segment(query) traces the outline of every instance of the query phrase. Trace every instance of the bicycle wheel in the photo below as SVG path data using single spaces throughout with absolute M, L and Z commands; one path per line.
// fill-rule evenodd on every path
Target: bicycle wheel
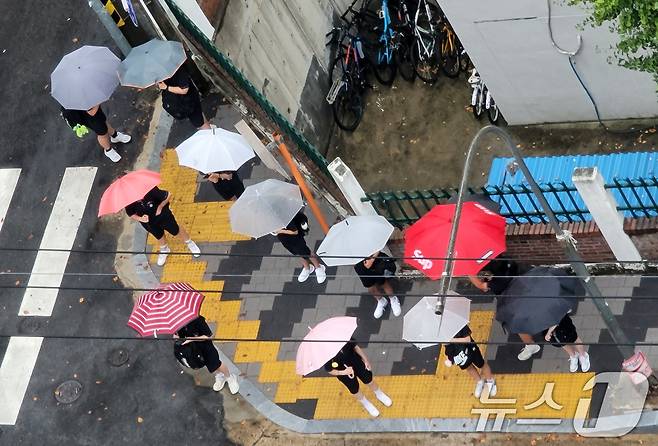
M 461 63 L 460 62 L 460 56 L 458 48 L 455 44 L 455 36 L 453 30 L 448 29 L 444 31 L 442 38 L 441 57 L 441 67 L 444 74 L 450 78 L 455 78 L 459 76 Z
M 394 81 L 396 75 L 397 69 L 393 54 L 391 55 L 390 62 L 386 62 L 386 57 L 383 57 L 383 62 L 374 64 L 374 74 L 377 80 L 382 84 L 388 86 L 392 85 Z M 381 55 L 377 58 L 380 59 Z
M 492 96 L 490 99 L 490 105 L 488 109 L 488 118 L 490 123 L 496 125 L 498 122 L 500 116 L 500 112 Z
M 485 104 L 484 106 L 484 104 L 486 92 L 484 87 L 480 87 L 478 93 L 477 92 L 476 102 L 474 106 L 473 105 L 473 110 L 474 116 L 478 119 L 480 119 L 484 111 Z
M 332 109 L 335 122 L 342 129 L 346 131 L 354 131 L 359 125 L 363 115 L 363 103 L 361 94 L 352 90 L 346 84 L 338 94 L 332 105 Z
M 438 58 L 432 56 L 436 44 L 436 40 L 432 41 L 422 40 L 426 47 L 432 48 L 428 53 L 419 42 L 421 40 L 417 38 L 413 44 L 411 54 L 414 68 L 416 73 L 420 79 L 427 83 L 432 84 L 436 82 L 439 76 L 440 67 L 438 62 Z
M 412 56 L 412 45 L 407 41 L 399 44 L 397 48 L 396 59 L 399 73 L 403 79 L 409 82 L 414 82 L 416 75 L 414 64 Z

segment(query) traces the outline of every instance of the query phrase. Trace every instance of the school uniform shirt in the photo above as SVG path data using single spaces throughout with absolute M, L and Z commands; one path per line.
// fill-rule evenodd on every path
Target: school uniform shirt
M 380 252 L 369 269 L 366 267 L 363 260 L 354 265 L 354 269 L 361 281 L 364 287 L 368 288 L 375 285 L 382 285 L 386 279 L 385 280 L 384 274 L 385 258 L 390 258 L 387 254 Z
M 304 231 L 301 226 L 303 221 L 306 221 L 306 217 L 302 213 L 298 213 L 284 229 L 298 232 L 294 235 L 290 234 L 277 234 L 278 239 L 291 254 L 301 256 L 309 256 L 311 252 L 304 239 Z
M 334 358 L 329 361 L 324 365 L 324 369 L 328 372 L 333 370 L 342 371 L 349 367 L 355 368 L 364 364 L 362 358 L 355 352 L 356 343 L 353 341 L 348 341 L 341 349 Z
M 140 217 L 148 215 L 150 223 L 157 219 L 156 213 L 158 206 L 168 197 L 168 192 L 155 187 L 154 186 L 142 199 L 132 203 L 124 208 L 128 216 L 136 215 Z M 170 208 L 168 204 L 162 209 L 163 213 Z
M 193 320 L 178 330 L 177 335 L 181 338 L 193 337 L 202 336 L 212 336 L 212 332 L 205 319 L 203 316 L 199 316 L 199 317 Z

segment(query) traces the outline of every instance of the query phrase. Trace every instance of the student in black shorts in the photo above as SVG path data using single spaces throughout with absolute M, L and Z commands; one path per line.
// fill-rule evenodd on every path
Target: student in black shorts
M 291 221 L 287 226 L 273 233 L 290 253 L 300 257 L 303 265 L 303 268 L 298 277 L 298 282 L 306 282 L 311 273 L 315 272 L 317 281 L 320 284 L 326 280 L 326 267 L 320 263 L 318 259 L 311 251 L 305 241 L 304 236 L 308 229 L 308 218 L 300 211 Z
M 483 356 L 478 346 L 471 336 L 470 326 L 466 325 L 456 334 L 449 344 L 446 345 L 445 352 L 447 357 L 446 366 L 450 367 L 454 364 L 458 365 L 462 370 L 466 370 L 469 374 L 476 382 L 476 386 L 474 392 L 474 396 L 479 399 L 486 383 L 489 397 L 494 397 L 497 392 L 496 384 L 490 368 Z
M 245 189 L 244 185 L 237 172 L 238 171 L 220 171 L 204 175 L 204 178 L 213 183 L 213 186 L 223 199 L 227 201 L 234 201 L 241 196 Z
M 398 297 L 395 295 L 389 279 L 395 272 L 395 265 L 393 261 L 389 256 L 382 252 L 378 252 L 354 265 L 355 271 L 359 277 L 363 285 L 377 301 L 377 305 L 373 316 L 377 319 L 382 317 L 384 310 L 388 304 L 387 298 L 384 295 L 388 296 L 393 314 L 397 317 L 401 314 L 401 307 Z
M 198 129 L 211 129 L 210 124 L 203 113 L 199 94 L 189 75 L 182 65 L 172 77 L 157 83 L 158 87 L 162 93 L 163 108 L 176 119 L 189 119 L 192 124 Z
M 210 373 L 215 375 L 215 382 L 212 389 L 218 392 L 223 388 L 225 383 L 228 383 L 231 394 L 236 394 L 239 389 L 239 384 L 236 376 L 230 373 L 227 367 L 221 361 L 217 350 L 210 338 L 212 337 L 212 332 L 204 317 L 200 316 L 180 329 L 173 337 L 176 338 L 186 339 L 184 344 L 195 342 L 196 350 L 203 358 L 207 369 Z M 187 339 L 185 338 L 197 338 L 195 339 Z
M 144 229 L 155 237 L 160 244 L 160 252 L 157 259 L 157 265 L 162 267 L 165 263 L 170 249 L 167 244 L 165 236 L 165 231 L 174 236 L 178 236 L 186 245 L 195 258 L 200 256 L 200 250 L 184 228 L 180 227 L 169 207 L 171 196 L 167 191 L 154 187 L 141 199 L 126 206 L 125 210 L 128 216 L 134 220 L 140 222 Z
M 569 356 L 570 373 L 574 373 L 578 371 L 579 365 L 583 372 L 587 372 L 590 368 L 590 359 L 581 340 L 578 335 L 575 325 L 567 313 L 557 325 L 553 326 L 542 332 L 546 341 L 551 343 L 554 346 L 563 348 Z M 569 345 L 574 343 L 578 345 Z
M 375 383 L 368 358 L 360 347 L 352 339 L 343 346 L 336 356 L 326 363 L 324 367 L 327 372 L 336 377 L 346 386 L 349 391 L 363 406 L 368 411 L 371 416 L 376 417 L 379 415 L 379 410 L 359 391 L 359 380 L 370 387 L 379 401 L 387 407 L 391 406 L 392 402 L 391 398 L 382 391 L 379 386 Z
M 105 154 L 111 161 L 116 162 L 120 161 L 121 157 L 111 144 L 122 143 L 127 143 L 131 141 L 131 136 L 120 132 L 111 127 L 100 105 L 98 105 L 87 110 L 69 110 L 62 108 L 61 113 L 71 127 L 73 127 L 78 124 L 87 127 L 96 133 L 98 142 L 103 149 Z

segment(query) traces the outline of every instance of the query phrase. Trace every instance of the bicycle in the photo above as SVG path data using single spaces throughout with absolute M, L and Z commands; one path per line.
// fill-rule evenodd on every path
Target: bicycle
M 397 67 L 395 57 L 395 49 L 396 33 L 392 26 L 388 0 L 377 0 L 375 1 L 364 1 L 361 10 L 358 14 L 358 18 L 365 24 L 365 29 L 360 30 L 359 34 L 365 37 L 367 43 L 369 33 L 374 33 L 374 38 L 370 46 L 373 55 L 372 62 L 375 76 L 380 83 L 384 85 L 391 85 L 394 81 L 397 71 Z M 373 4 L 376 8 L 373 12 Z
M 414 39 L 411 51 L 412 59 L 415 71 L 419 78 L 428 83 L 433 84 L 438 79 L 440 67 L 440 46 L 438 26 L 438 20 L 439 14 L 437 6 L 427 0 L 418 0 L 413 20 L 411 26 Z
M 441 23 L 440 27 L 441 52 L 440 56 L 442 72 L 449 78 L 454 78 L 458 77 L 461 69 L 461 51 L 457 42 L 457 36 L 445 16 L 441 15 L 440 23 Z
M 471 104 L 475 117 L 480 119 L 485 110 L 487 110 L 488 118 L 491 124 L 497 124 L 498 120 L 500 116 L 500 112 L 490 92 L 487 88 L 482 79 L 474 67 L 468 81 L 473 89 L 471 100 Z

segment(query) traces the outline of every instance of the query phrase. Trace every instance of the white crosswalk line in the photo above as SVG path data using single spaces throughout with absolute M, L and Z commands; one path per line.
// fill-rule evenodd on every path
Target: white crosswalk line
M 21 170 L 19 167 L 14 169 L 0 169 L 0 231 L 3 224 L 10 204 L 19 178 Z
M 66 169 L 64 176 L 40 245 L 40 250 L 47 249 L 61 249 L 66 251 L 39 251 L 36 258 L 19 311 L 19 316 L 51 316 L 59 289 L 41 289 L 29 288 L 35 286 L 60 287 L 69 257 L 69 251 L 73 246 L 77 233 L 97 171 L 97 167 L 76 167 Z
M 11 337 L 0 368 L 0 425 L 14 425 L 17 419 L 40 350 L 43 338 L 39 337 Z

